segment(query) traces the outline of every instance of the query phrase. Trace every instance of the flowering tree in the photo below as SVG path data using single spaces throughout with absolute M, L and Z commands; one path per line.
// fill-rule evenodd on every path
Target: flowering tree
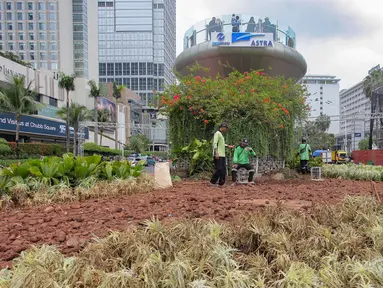
M 236 144 L 244 137 L 248 139 L 259 155 L 271 155 L 288 159 L 292 154 L 293 145 L 294 123 L 296 119 L 306 116 L 308 108 L 305 104 L 304 91 L 302 87 L 291 80 L 287 80 L 282 77 L 270 77 L 261 71 L 253 71 L 242 74 L 235 71 L 226 78 L 218 78 L 214 79 L 195 76 L 202 68 L 197 65 L 192 68 L 189 76 L 179 78 L 180 83 L 169 86 L 164 92 L 159 95 L 160 105 L 169 117 L 170 138 L 173 148 L 178 149 L 187 145 L 195 138 L 210 140 L 219 123 L 226 121 L 229 125 L 229 132 L 227 136 L 227 143 Z

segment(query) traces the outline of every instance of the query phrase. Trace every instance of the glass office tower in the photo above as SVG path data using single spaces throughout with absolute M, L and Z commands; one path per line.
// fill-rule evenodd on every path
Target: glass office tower
M 155 105 L 153 90 L 158 91 L 163 90 L 163 86 L 172 83 L 175 79 L 172 71 L 176 56 L 176 0 L 138 0 L 134 1 L 126 0 L 104 1 L 98 0 L 99 38 L 99 74 L 100 82 L 114 82 L 119 85 L 124 84 L 139 95 L 144 106 Z

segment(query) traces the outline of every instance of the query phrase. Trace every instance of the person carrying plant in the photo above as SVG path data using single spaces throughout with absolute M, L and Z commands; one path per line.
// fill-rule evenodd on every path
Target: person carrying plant
M 226 158 L 225 149 L 226 147 L 230 148 L 234 148 L 234 146 L 225 144 L 225 140 L 223 134 L 227 132 L 228 128 L 227 123 L 222 123 L 220 126 L 218 131 L 214 133 L 213 144 L 213 149 L 214 161 L 215 171 L 210 181 L 209 185 L 214 185 L 218 184 L 221 188 L 225 184 L 226 172 Z
M 312 152 L 309 144 L 306 143 L 306 139 L 302 139 L 302 143 L 299 146 L 297 154 L 300 158 L 300 170 L 302 174 L 307 173 L 308 173 L 308 162 L 311 152 Z
M 254 150 L 248 145 L 248 139 L 243 139 L 240 144 L 241 145 L 238 145 L 234 151 L 234 155 L 232 173 L 232 177 L 233 185 L 235 185 L 237 180 L 237 171 L 241 168 L 245 168 L 249 173 L 249 175 L 248 180 L 249 184 L 254 184 L 253 178 L 254 178 L 255 171 L 249 160 L 250 156 L 255 156 L 256 154 Z

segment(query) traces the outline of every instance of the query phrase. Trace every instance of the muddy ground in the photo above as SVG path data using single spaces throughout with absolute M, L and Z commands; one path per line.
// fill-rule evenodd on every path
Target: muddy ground
M 175 183 L 173 188 L 145 194 L 87 201 L 68 204 L 52 205 L 8 210 L 0 212 L 0 268 L 10 265 L 10 261 L 31 245 L 49 244 L 58 245 L 63 253 L 71 253 L 79 251 L 95 236 L 102 237 L 111 230 L 122 230 L 154 215 L 163 220 L 191 217 L 198 218 L 213 218 L 219 220 L 229 221 L 241 213 L 253 211 L 265 206 L 274 205 L 279 201 L 285 206 L 295 209 L 306 209 L 314 203 L 324 203 L 333 204 L 339 202 L 347 195 L 371 195 L 376 189 L 380 194 L 380 198 L 383 199 L 383 183 L 364 182 L 333 179 L 316 182 L 308 180 L 297 179 L 280 181 L 268 180 L 261 181 L 254 186 L 239 186 L 222 188 L 208 187 L 206 182 L 185 182 Z

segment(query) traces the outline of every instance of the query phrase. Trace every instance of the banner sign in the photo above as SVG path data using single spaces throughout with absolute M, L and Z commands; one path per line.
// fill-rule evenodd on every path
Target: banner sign
M 57 121 L 40 118 L 38 117 L 23 115 L 20 122 L 20 134 L 26 133 L 38 135 L 54 136 L 66 138 L 66 127 L 65 123 Z M 10 113 L 0 113 L 0 131 L 5 131 L 16 132 L 16 124 L 15 115 Z M 89 139 L 89 132 L 88 128 L 85 128 L 85 139 Z M 72 139 L 74 135 L 74 131 L 73 127 L 70 127 L 70 136 Z
M 354 137 L 359 137 L 357 138 L 362 137 L 362 134 L 360 133 L 354 133 Z
M 267 47 L 274 47 L 273 33 L 267 33 L 245 32 L 211 32 L 211 39 L 210 44 L 215 47 L 219 46 L 220 47 L 252 47 L 256 48 Z
M 117 117 L 116 110 L 116 104 L 106 98 L 102 97 L 97 97 L 97 109 L 100 110 L 106 109 L 109 113 L 109 117 L 108 122 L 116 122 Z

